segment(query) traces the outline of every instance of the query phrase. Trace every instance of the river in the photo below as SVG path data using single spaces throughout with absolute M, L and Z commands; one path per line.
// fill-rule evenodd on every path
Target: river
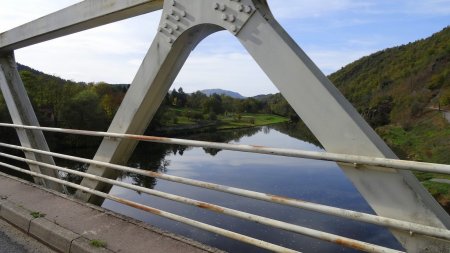
M 232 151 L 186 147 L 149 143 L 140 143 L 130 160 L 129 165 L 137 168 L 158 170 L 168 174 L 216 183 L 245 189 L 289 197 L 369 213 L 374 213 L 371 208 L 335 163 L 302 159 L 236 152 Z M 195 199 L 204 201 L 311 228 L 397 249 L 402 249 L 389 231 L 381 227 L 303 210 L 245 198 L 157 179 L 147 178 L 137 175 L 123 174 L 119 180 Z M 203 222 L 297 250 L 304 252 L 360 252 L 330 243 L 239 219 L 218 214 L 205 210 L 166 200 L 114 186 L 110 193 L 118 196 Z M 181 138 L 268 146 L 318 151 L 323 150 L 307 130 L 292 127 L 286 124 L 272 126 L 184 136 Z M 103 207 L 148 223 L 168 231 L 185 236 L 229 252 L 266 252 L 258 248 L 232 240 L 110 201 L 105 200 Z M 65 151 L 87 157 L 92 157 L 94 150 Z M 58 164 L 79 169 L 87 165 L 68 163 L 57 159 Z

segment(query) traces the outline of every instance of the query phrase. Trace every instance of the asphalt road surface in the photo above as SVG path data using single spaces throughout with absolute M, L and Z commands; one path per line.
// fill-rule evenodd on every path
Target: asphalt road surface
M 0 218 L 0 252 L 3 253 L 57 253 L 50 249 L 33 238 L 29 237 L 24 233 L 3 220 Z

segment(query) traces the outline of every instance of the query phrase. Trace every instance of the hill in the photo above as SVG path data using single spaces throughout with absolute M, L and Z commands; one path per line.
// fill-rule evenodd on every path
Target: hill
M 209 96 L 214 95 L 212 94 L 225 95 L 234 98 L 239 99 L 243 99 L 247 98 L 245 97 L 240 94 L 239 93 L 227 90 L 219 89 L 206 89 L 199 91 L 206 95 Z
M 422 161 L 450 164 L 450 124 L 439 109 L 449 109 L 450 105 L 450 26 L 428 38 L 404 45 L 383 50 L 362 58 L 348 65 L 328 77 L 333 82 L 396 153 L 401 158 Z M 435 177 L 450 179 L 450 176 L 418 173 L 417 176 L 437 199 L 450 211 L 450 185 L 435 183 L 428 180 Z

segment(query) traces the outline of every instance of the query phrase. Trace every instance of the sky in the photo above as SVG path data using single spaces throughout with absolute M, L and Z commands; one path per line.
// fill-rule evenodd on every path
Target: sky
M 404 44 L 427 37 L 450 25 L 450 0 L 267 0 L 274 15 L 283 27 L 318 66 L 327 75 L 362 57 L 383 49 Z M 88 82 L 131 83 L 156 33 L 161 12 L 158 11 L 38 44 L 17 50 L 15 54 L 18 62 L 47 73 L 71 80 Z M 279 92 L 276 88 L 246 51 L 236 38 L 226 31 L 213 34 L 203 41 L 191 54 L 171 88 L 183 87 L 186 92 L 192 92 L 203 89 L 221 88 L 238 92 L 245 96 L 250 96 Z M 1 0 L 0 9 L 0 33 L 80 1 L 74 0 Z

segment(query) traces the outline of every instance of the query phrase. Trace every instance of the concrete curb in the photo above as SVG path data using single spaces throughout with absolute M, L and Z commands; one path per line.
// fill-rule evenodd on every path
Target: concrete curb
M 3 199 L 0 202 L 0 217 L 13 225 L 57 251 L 67 253 L 114 253 L 110 250 L 102 247 L 95 247 L 91 245 L 89 240 L 78 234 L 64 228 L 49 220 L 45 219 L 45 217 L 33 217 L 33 211 L 29 210 L 10 201 Z
M 151 225 L 97 206 L 85 203 L 71 197 L 55 191 L 47 189 L 19 178 L 0 172 L 0 218 L 17 227 L 29 235 L 59 252 L 78 253 L 125 253 L 148 252 L 149 248 L 161 253 L 172 252 L 220 253 L 226 253 L 216 248 L 206 245 L 191 239 L 162 230 Z M 94 247 L 91 242 L 98 241 L 107 243 L 105 247 Z M 79 221 L 78 217 L 85 217 Z

